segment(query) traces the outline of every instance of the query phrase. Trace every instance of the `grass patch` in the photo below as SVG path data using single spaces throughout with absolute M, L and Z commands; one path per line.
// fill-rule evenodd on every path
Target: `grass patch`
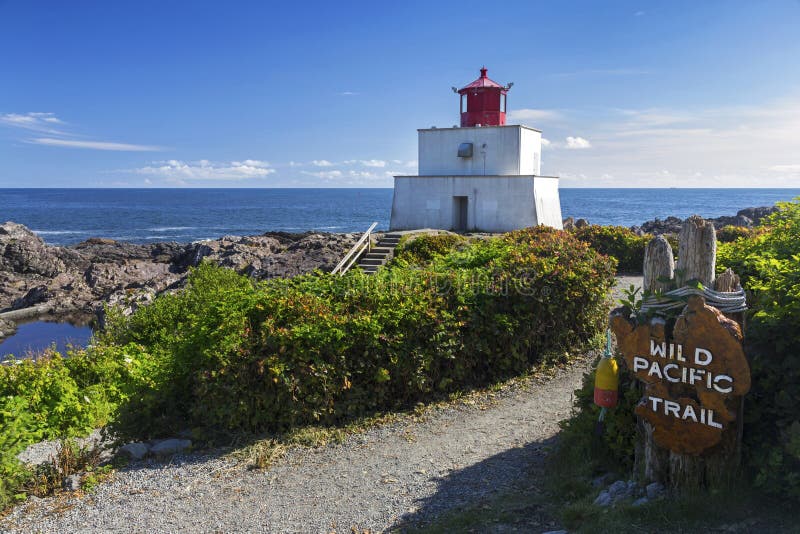
M 741 532 L 797 532 L 796 519 L 787 513 L 783 505 L 741 483 L 726 489 L 709 492 L 685 492 L 635 507 L 629 502 L 609 508 L 600 508 L 592 504 L 597 490 L 574 502 L 551 505 L 553 513 L 567 529 L 575 533 L 604 532 L 629 533 L 654 532 L 686 533 L 710 530 Z M 559 503 L 558 497 L 554 496 L 552 503 Z
M 756 532 L 787 533 L 800 531 L 791 508 L 743 483 L 718 491 L 685 493 L 666 497 L 635 508 L 629 500 L 606 509 L 592 504 L 600 490 L 591 486 L 593 467 L 584 454 L 582 462 L 574 460 L 582 454 L 567 450 L 570 445 L 563 442 L 550 454 L 547 469 L 532 472 L 514 488 L 477 501 L 464 508 L 453 510 L 437 518 L 433 523 L 419 527 L 404 525 L 395 528 L 392 532 L 415 533 L 488 532 L 495 531 L 542 532 L 566 528 L 571 533 L 595 533 L 599 532 L 638 533 Z

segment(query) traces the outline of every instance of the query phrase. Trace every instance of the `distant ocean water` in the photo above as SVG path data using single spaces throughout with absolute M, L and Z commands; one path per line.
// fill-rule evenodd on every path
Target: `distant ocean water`
M 376 220 L 380 229 L 388 229 L 393 189 L 0 189 L 0 223 L 10 220 L 23 224 L 37 232 L 47 243 L 59 245 L 74 244 L 93 236 L 140 243 L 170 240 L 184 242 L 234 235 L 258 234 L 269 231 L 301 232 L 311 230 L 334 232 L 355 232 L 364 230 Z M 772 205 L 777 201 L 789 200 L 800 195 L 799 189 L 561 189 L 562 216 L 584 218 L 595 224 L 638 225 L 647 220 L 674 215 L 683 218 L 696 213 L 706 217 L 729 216 L 746 207 Z

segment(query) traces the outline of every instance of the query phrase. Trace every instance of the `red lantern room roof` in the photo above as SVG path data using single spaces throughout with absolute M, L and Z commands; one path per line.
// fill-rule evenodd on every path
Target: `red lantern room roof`
M 487 77 L 487 70 L 484 66 L 480 71 L 481 77 L 460 89 L 453 87 L 453 91 L 458 93 L 460 97 L 461 127 L 487 126 L 504 126 L 506 119 L 506 99 L 508 91 L 513 84 L 501 85 Z
M 507 90 L 506 87 L 492 80 L 487 77 L 487 69 L 484 67 L 480 69 L 481 76 L 477 79 L 469 84 L 458 90 L 458 94 L 459 93 L 465 92 L 471 89 L 480 88 L 498 88 L 503 90 Z

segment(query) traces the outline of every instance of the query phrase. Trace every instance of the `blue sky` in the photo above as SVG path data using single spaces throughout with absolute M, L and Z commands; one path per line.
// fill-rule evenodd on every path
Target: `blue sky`
M 118 2 L 0 1 L 0 187 L 392 187 L 391 175 L 416 173 L 417 128 L 457 124 L 458 101 L 449 88 L 472 82 L 482 64 L 499 83 L 515 82 L 508 99 L 510 121 L 540 128 L 548 142 L 543 155 L 543 173 L 562 176 L 562 187 L 797 187 L 800 182 L 800 1 L 754 1 L 452 2 L 199 2 L 155 1 Z

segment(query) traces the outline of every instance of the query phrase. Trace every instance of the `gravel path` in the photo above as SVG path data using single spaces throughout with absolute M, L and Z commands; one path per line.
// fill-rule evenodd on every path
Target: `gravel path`
M 90 495 L 31 500 L 0 521 L 0 529 L 16 532 L 173 532 L 178 531 L 351 532 L 351 528 L 381 531 L 400 524 L 418 524 L 491 493 L 511 487 L 530 469 L 541 467 L 547 445 L 558 431 L 558 422 L 570 414 L 573 393 L 590 363 L 585 359 L 558 371 L 551 378 L 530 378 L 497 393 L 488 393 L 475 401 L 431 409 L 420 422 L 405 418 L 401 422 L 382 425 L 350 437 L 342 444 L 313 449 L 295 449 L 269 470 L 248 470 L 246 462 L 219 456 L 176 456 L 167 464 L 144 462 L 121 471 Z

